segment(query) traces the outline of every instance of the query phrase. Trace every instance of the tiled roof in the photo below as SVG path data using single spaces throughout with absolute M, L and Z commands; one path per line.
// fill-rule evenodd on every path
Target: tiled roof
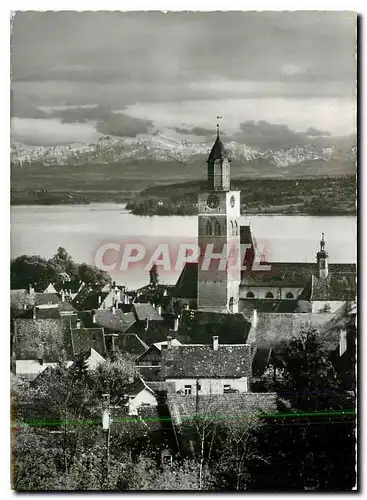
M 356 280 L 354 275 L 337 275 L 331 274 L 326 278 L 320 278 L 316 276 L 313 276 L 312 283 L 312 288 L 311 301 L 324 301 L 331 300 L 342 301 L 346 300 L 352 301 L 356 299 Z
M 60 298 L 57 294 L 53 293 L 43 293 L 35 292 L 35 300 L 36 306 L 42 305 L 53 304 L 57 304 L 61 303 L 61 299 Z
M 217 378 L 238 378 L 251 375 L 251 346 L 247 345 L 227 345 L 219 344 L 218 350 L 214 350 L 212 345 L 183 345 L 162 351 L 162 374 L 167 378 L 176 378 L 187 377 L 194 378 L 198 377 Z
M 14 332 L 15 334 L 14 341 L 16 360 L 38 359 L 40 351 L 40 344 L 44 342 L 44 346 L 43 350 L 44 360 L 48 362 L 54 362 L 58 361 L 62 350 L 65 349 L 67 353 L 72 354 L 68 326 L 62 319 L 16 319 L 14 322 Z
M 186 263 L 182 271 L 172 292 L 173 297 L 179 297 L 191 299 L 197 299 L 197 291 L 198 269 L 198 263 Z
M 13 289 L 10 293 L 10 300 L 11 308 L 17 310 L 23 310 L 25 305 L 26 306 L 33 306 L 34 304 L 34 297 L 30 296 L 27 291 L 28 290 L 22 289 Z
M 272 267 L 269 271 L 259 270 L 250 270 L 242 272 L 241 286 L 277 286 L 304 287 L 312 275 L 316 275 L 318 271 L 317 263 L 280 263 L 274 262 L 268 264 Z M 329 264 L 329 270 L 330 274 L 352 275 L 356 273 L 356 268 L 355 264 Z
M 137 366 L 137 369 L 144 380 L 148 382 L 155 381 L 160 381 L 161 377 L 160 374 L 161 370 L 161 366 L 149 367 L 143 367 Z
M 183 395 L 167 392 L 167 405 L 174 425 L 179 426 L 188 422 L 198 416 L 204 417 L 210 421 L 224 425 L 235 426 L 240 426 L 246 424 L 250 419 L 264 414 L 273 413 L 277 410 L 276 401 L 277 397 L 275 393 L 235 393 L 219 395 L 201 395 L 197 397 L 194 395 Z
M 102 356 L 106 356 L 107 354 L 104 336 L 103 328 L 74 328 L 71 330 L 73 349 L 74 355 L 78 355 L 85 352 L 90 350 L 91 347 L 96 351 Z
M 222 344 L 245 343 L 251 326 L 250 321 L 241 313 L 234 314 L 210 312 L 186 309 L 181 312 L 181 320 L 177 334 L 177 338 L 183 343 L 212 343 L 212 336 L 216 335 L 220 336 L 220 340 Z
M 113 312 L 109 310 L 105 310 L 101 309 L 95 311 L 95 319 L 96 325 L 118 332 L 127 332 L 130 328 L 130 327 L 136 323 L 134 313 L 124 313 L 122 310 L 118 309 Z
M 294 337 L 299 337 L 305 330 L 314 329 L 320 331 L 325 324 L 332 319 L 333 315 L 328 313 L 300 313 L 288 314 L 266 313 L 257 313 L 257 319 L 255 322 L 255 327 L 251 329 L 248 342 L 253 343 L 260 347 L 274 347 L 285 341 L 289 341 Z
M 135 357 L 139 356 L 145 352 L 148 348 L 148 346 L 137 334 L 133 333 L 123 333 L 125 334 L 120 334 L 116 342 L 117 347 L 122 351 L 130 354 Z
M 133 306 L 138 321 L 144 321 L 148 319 L 148 320 L 153 321 L 163 321 L 163 319 L 161 315 L 159 315 L 155 308 L 154 308 L 152 304 L 148 303 L 134 303 Z

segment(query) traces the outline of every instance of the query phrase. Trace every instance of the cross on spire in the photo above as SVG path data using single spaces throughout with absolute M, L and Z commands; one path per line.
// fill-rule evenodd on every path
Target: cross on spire
M 219 133 L 220 127 L 219 120 L 223 118 L 222 116 L 217 116 L 217 137 L 219 137 Z

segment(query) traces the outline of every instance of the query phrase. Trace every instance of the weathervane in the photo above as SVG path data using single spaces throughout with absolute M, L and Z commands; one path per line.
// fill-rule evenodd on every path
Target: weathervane
M 219 120 L 222 119 L 224 118 L 221 116 L 217 116 L 217 137 L 219 137 L 219 127 L 220 129 Z

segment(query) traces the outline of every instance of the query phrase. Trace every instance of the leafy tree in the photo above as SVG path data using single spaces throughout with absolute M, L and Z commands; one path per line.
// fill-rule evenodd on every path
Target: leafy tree
M 39 256 L 32 256 L 24 255 L 11 260 L 11 289 L 28 289 L 29 285 L 31 285 L 36 288 L 46 288 L 49 282 L 54 282 L 57 278 L 57 271 L 49 261 Z
M 264 468 L 255 480 L 256 488 L 274 490 L 303 490 L 307 489 L 345 491 L 351 490 L 355 484 L 355 418 L 354 413 L 355 405 L 354 398 L 341 389 L 340 381 L 328 357 L 324 351 L 316 331 L 310 330 L 304 332 L 301 338 L 295 339 L 281 349 L 273 360 L 276 373 L 280 372 L 282 378 L 276 385 L 278 396 L 278 409 L 281 414 L 278 418 L 269 418 L 260 437 L 264 455 L 271 465 Z

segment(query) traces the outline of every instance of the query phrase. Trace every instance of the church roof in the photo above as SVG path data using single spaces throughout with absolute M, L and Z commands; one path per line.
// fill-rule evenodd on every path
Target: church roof
M 172 292 L 172 296 L 178 298 L 182 298 L 195 299 L 196 301 L 197 295 L 198 266 L 198 263 L 186 263 Z
M 306 287 L 312 276 L 318 274 L 318 267 L 317 263 L 290 263 L 275 262 L 267 264 L 271 266 L 270 271 L 264 270 L 245 270 L 242 274 L 241 286 L 270 286 Z M 356 268 L 355 264 L 329 264 L 329 271 L 330 275 L 338 276 L 337 280 L 354 278 L 356 272 Z M 317 301 L 322 299 L 313 299 Z
M 208 158 L 208 162 L 214 161 L 217 160 L 221 160 L 228 157 L 227 153 L 221 140 L 218 134 L 217 137 Z
M 212 344 L 212 339 L 213 335 L 219 336 L 223 344 L 245 343 L 251 327 L 251 322 L 241 313 L 227 314 L 229 313 L 213 312 L 188 309 L 181 312 L 181 319 L 177 335 L 178 340 L 182 343 L 197 343 Z

